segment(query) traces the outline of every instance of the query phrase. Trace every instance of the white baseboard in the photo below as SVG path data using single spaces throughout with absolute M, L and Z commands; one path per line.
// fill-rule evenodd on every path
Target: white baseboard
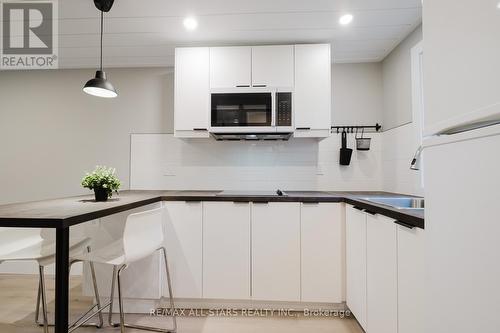
M 34 275 L 38 275 L 38 271 L 39 272 L 37 263 L 33 261 L 25 262 L 7 262 L 0 264 L 0 274 L 11 274 Z M 81 276 L 83 271 L 82 267 L 82 263 L 77 263 L 72 266 L 71 271 L 71 275 L 76 276 Z M 55 275 L 55 265 L 50 265 L 45 268 L 45 273 L 49 275 Z
M 254 310 L 264 309 L 269 310 L 279 310 L 302 311 L 316 309 L 338 311 L 344 311 L 348 309 L 345 303 L 312 303 L 290 302 L 251 301 L 245 300 L 232 300 L 210 299 L 176 299 L 175 302 L 176 309 L 198 309 L 215 310 L 219 309 Z M 150 314 L 152 310 L 160 308 L 169 308 L 169 302 L 167 298 L 159 300 L 141 299 L 124 299 L 124 311 L 127 313 Z M 113 313 L 118 313 L 118 302 L 115 298 L 113 305 Z M 102 303 L 108 302 L 109 298 L 103 298 Z

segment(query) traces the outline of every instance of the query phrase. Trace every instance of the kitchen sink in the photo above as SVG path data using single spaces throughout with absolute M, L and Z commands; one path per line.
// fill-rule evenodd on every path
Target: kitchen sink
M 288 196 L 288 194 L 287 193 L 280 190 L 275 191 L 236 191 L 226 190 L 216 194 L 216 196 L 221 197 L 236 197 L 240 196 L 247 197 L 271 197 L 284 196 Z M 278 191 L 279 191 L 280 194 L 278 194 Z
M 372 197 L 363 199 L 374 203 L 388 206 L 399 209 L 424 209 L 425 205 L 424 204 L 424 198 L 397 197 Z

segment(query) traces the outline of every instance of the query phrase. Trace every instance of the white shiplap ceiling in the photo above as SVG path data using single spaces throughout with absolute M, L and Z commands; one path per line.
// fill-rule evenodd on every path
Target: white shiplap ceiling
M 110 13 L 105 14 L 104 67 L 174 66 L 174 47 L 181 46 L 244 45 L 325 42 L 333 43 L 333 62 L 365 62 L 380 61 L 421 22 L 421 0 L 137 0 L 116 0 Z M 93 68 L 98 64 L 99 44 L 99 13 L 91 0 L 59 0 L 59 63 L 61 68 Z M 182 24 L 185 16 L 195 16 L 199 24 L 195 31 L 187 31 Z M 339 26 L 338 20 L 345 12 L 354 15 L 354 21 L 348 26 Z

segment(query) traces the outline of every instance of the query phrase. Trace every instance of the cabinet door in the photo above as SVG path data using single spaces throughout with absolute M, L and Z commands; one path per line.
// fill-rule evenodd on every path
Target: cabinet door
M 342 219 L 341 208 L 341 204 L 337 203 L 318 203 L 314 204 L 302 203 L 301 206 L 301 300 L 305 302 L 315 302 L 342 303 L 342 273 L 343 241 L 341 223 Z
M 250 87 L 251 83 L 251 47 L 217 47 L 213 48 L 210 48 L 210 89 L 225 88 L 246 87 Z
M 252 298 L 258 300 L 283 301 L 300 301 L 300 203 L 252 203 Z
M 295 136 L 329 136 L 331 124 L 331 67 L 330 44 L 315 44 L 311 45 L 295 45 L 295 91 L 294 95 L 295 115 L 295 125 L 296 129 Z
M 419 333 L 424 332 L 423 319 L 424 301 L 423 296 L 425 291 L 424 286 L 424 230 L 416 228 L 411 229 L 401 226 L 397 226 L 398 242 L 398 320 L 398 333 Z
M 294 46 L 290 45 L 282 45 L 278 46 L 258 46 L 252 47 L 252 86 L 257 87 L 274 87 L 293 88 L 294 84 Z
M 175 135 L 178 137 L 208 137 L 208 124 L 210 104 L 209 99 L 209 48 L 177 48 L 175 51 L 175 87 L 174 110 L 174 119 Z
M 372 333 L 398 333 L 397 316 L 397 226 L 392 219 L 379 215 L 367 215 L 367 310 L 367 327 L 366 331 Z
M 173 288 L 173 293 L 175 298 L 202 298 L 202 202 L 188 202 L 180 201 L 178 202 L 164 202 L 165 212 L 166 245 Z M 163 295 L 168 297 L 168 290 L 164 282 L 164 288 Z M 166 277 L 164 273 L 164 281 L 166 282 Z
M 361 211 L 356 209 L 352 206 L 348 205 L 346 208 L 346 301 L 347 305 L 365 331 L 366 331 L 366 312 L 367 290 L 366 271 L 367 267 L 366 256 L 366 214 Z
M 204 202 L 203 207 L 203 298 L 233 299 L 250 299 L 250 203 L 218 202 Z

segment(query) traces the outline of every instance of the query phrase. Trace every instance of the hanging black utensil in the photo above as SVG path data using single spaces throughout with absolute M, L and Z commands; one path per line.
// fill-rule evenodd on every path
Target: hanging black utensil
M 342 136 L 342 145 L 340 149 L 340 165 L 350 165 L 351 158 L 353 150 L 349 148 L 347 148 L 347 134 L 344 130 L 341 134 Z

